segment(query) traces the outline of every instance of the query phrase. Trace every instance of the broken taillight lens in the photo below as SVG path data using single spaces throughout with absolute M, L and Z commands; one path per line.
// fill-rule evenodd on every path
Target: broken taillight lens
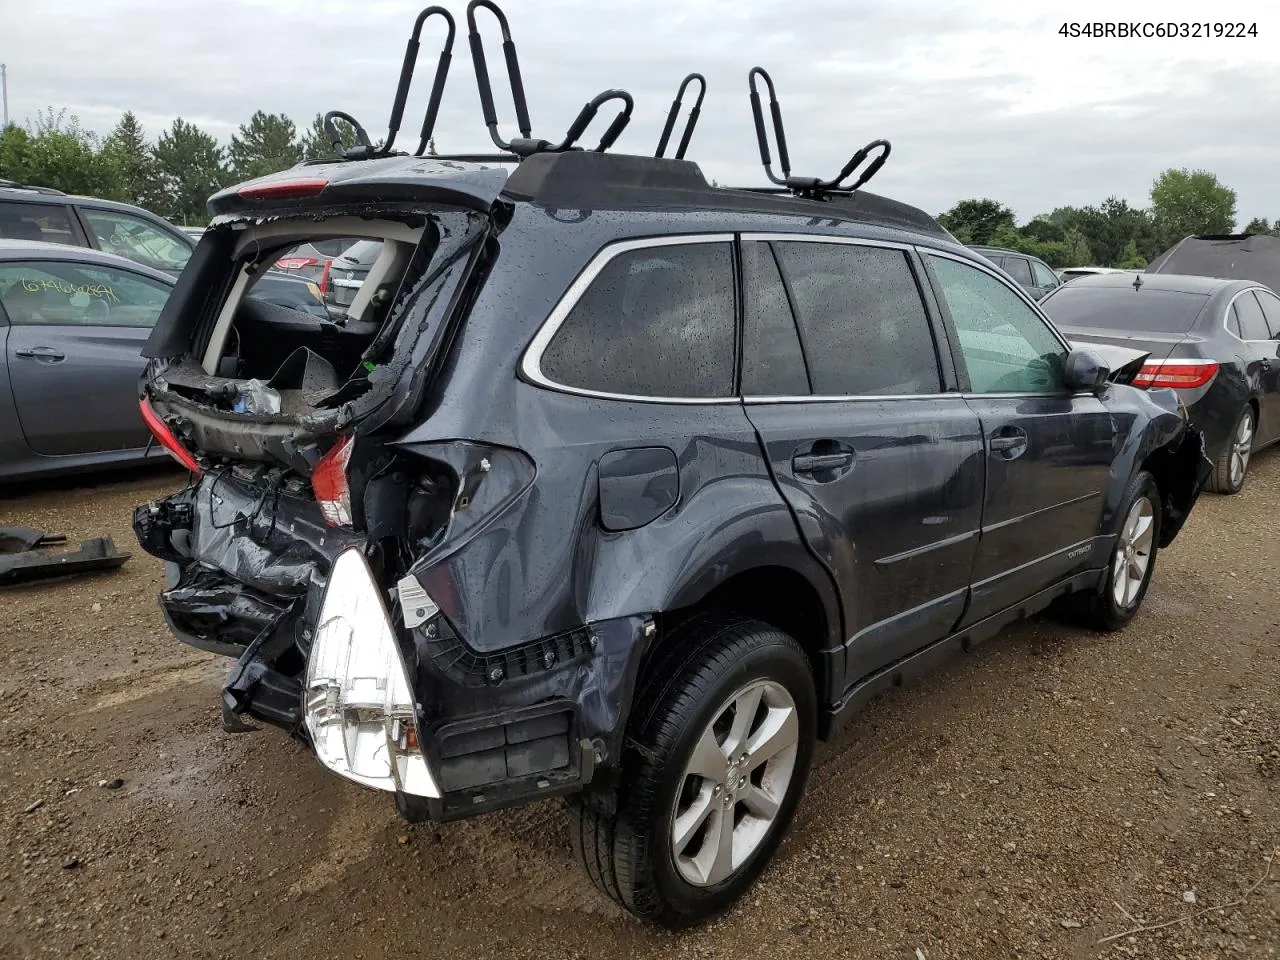
M 326 299 L 329 291 L 330 277 L 333 263 L 333 259 L 327 259 L 324 264 L 319 282 L 320 299 Z
M 141 397 L 140 402 L 141 416 L 154 437 L 169 454 L 190 471 L 197 474 L 201 474 L 201 468 L 190 452 L 181 443 L 171 429 L 154 410 L 146 397 Z
M 317 462 L 311 477 L 312 490 L 326 522 L 332 526 L 348 526 L 352 523 L 350 490 L 346 473 L 351 454 L 352 436 L 346 435 L 339 438 L 332 448 Z
M 1213 379 L 1219 368 L 1218 362 L 1189 359 L 1167 359 L 1162 361 L 1145 363 L 1132 382 L 1133 386 L 1145 388 L 1165 387 L 1179 389 L 1189 389 L 1203 386 Z

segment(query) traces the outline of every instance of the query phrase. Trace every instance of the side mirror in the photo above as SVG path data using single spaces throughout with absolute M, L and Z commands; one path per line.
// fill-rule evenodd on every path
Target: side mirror
M 1107 363 L 1095 352 L 1086 348 L 1075 348 L 1067 356 L 1064 375 L 1065 386 L 1071 391 L 1100 391 L 1106 384 L 1111 374 L 1111 370 Z

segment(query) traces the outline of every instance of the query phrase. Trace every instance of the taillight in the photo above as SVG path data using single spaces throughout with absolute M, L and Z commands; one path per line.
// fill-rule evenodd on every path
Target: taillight
M 180 442 L 169 427 L 152 408 L 147 398 L 143 397 L 140 400 L 140 411 L 144 421 L 155 438 L 169 454 L 190 471 L 197 474 L 201 473 L 200 466 L 191 454 Z
M 1167 359 L 1162 361 L 1145 363 L 1132 382 L 1134 386 L 1147 388 L 1160 387 L 1187 389 L 1200 387 L 1210 382 L 1219 370 L 1219 362 L 1196 359 Z
M 322 300 L 327 297 L 329 289 L 330 275 L 333 263 L 333 259 L 327 259 L 323 267 L 319 283 L 320 296 Z
M 302 257 L 290 257 L 277 260 L 275 266 L 280 269 L 287 270 L 296 270 L 316 264 L 318 262 L 316 258 Z
M 310 198 L 318 195 L 328 187 L 328 180 L 321 178 L 300 178 L 302 179 L 282 180 L 246 185 L 238 189 L 237 193 L 241 198 L 249 200 L 278 200 Z
M 311 477 L 312 490 L 326 522 L 331 526 L 350 525 L 352 521 L 350 494 L 346 473 L 351 454 L 352 436 L 346 435 L 339 438 L 332 448 L 317 462 Z

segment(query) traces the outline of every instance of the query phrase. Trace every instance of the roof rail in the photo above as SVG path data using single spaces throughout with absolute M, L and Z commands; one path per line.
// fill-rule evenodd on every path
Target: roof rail
M 623 106 L 601 138 L 595 152 L 603 152 L 612 146 L 630 120 L 634 104 L 632 96 L 624 90 L 612 89 L 601 92 L 586 104 L 570 126 L 563 140 L 557 144 L 532 137 L 532 128 L 517 53 L 506 16 L 493 0 L 470 0 L 467 9 L 470 48 L 486 126 L 495 145 L 500 149 L 522 158 L 545 152 L 555 153 L 578 149 L 575 145 L 595 118 L 601 106 L 612 100 L 619 101 Z M 498 123 L 482 39 L 476 21 L 476 8 L 488 9 L 498 21 L 503 40 L 502 44 L 520 136 L 505 142 L 498 133 Z
M 699 93 L 687 119 L 685 128 L 673 159 L 683 159 L 700 115 L 701 106 L 707 90 L 706 78 L 698 73 L 690 73 L 681 82 L 664 126 L 654 157 L 662 159 L 682 104 L 682 98 L 689 84 L 696 80 L 700 86 Z
M 9 179 L 0 178 L 0 188 L 24 190 L 47 195 L 67 196 L 65 192 L 54 188 L 32 185 Z
M 772 79 L 762 67 L 756 66 L 750 70 L 748 76 L 750 99 L 762 164 L 770 181 L 800 196 L 817 199 L 830 194 L 851 194 L 867 182 L 883 167 L 891 151 L 891 145 L 888 140 L 881 139 L 873 140 L 858 150 L 835 178 L 829 180 L 813 177 L 792 177 L 790 171 L 790 164 L 781 112 Z M 778 177 L 773 171 L 760 96 L 757 87 L 757 77 L 762 78 L 768 89 L 772 121 L 782 176 Z M 843 184 L 877 149 L 881 152 L 866 167 L 852 184 Z

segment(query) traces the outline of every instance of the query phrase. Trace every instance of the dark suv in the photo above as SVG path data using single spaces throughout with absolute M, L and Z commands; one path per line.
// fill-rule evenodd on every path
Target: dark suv
M 976 245 L 971 248 L 1002 269 L 1014 279 L 1032 299 L 1038 300 L 1061 285 L 1062 281 L 1048 265 L 1038 258 L 1021 252 L 989 246 Z
M 1126 387 L 1144 356 L 1128 350 L 1113 375 L 1095 352 L 1072 350 L 1024 294 L 920 211 L 882 197 L 797 178 L 784 195 L 710 187 L 693 162 L 561 149 L 527 138 L 508 145 L 520 161 L 514 172 L 473 160 L 390 155 L 300 167 L 221 192 L 209 202 L 215 217 L 151 336 L 142 408 L 159 441 L 197 475 L 187 490 L 137 509 L 133 523 L 142 547 L 169 562 L 160 606 L 180 640 L 236 658 L 222 696 L 224 727 L 244 730 L 252 718 L 290 730 L 335 774 L 393 794 L 404 817 L 447 820 L 568 794 L 575 850 L 596 886 L 636 915 L 676 927 L 731 903 L 766 865 L 800 802 L 814 746 L 870 697 L 1062 597 L 1096 628 L 1118 629 L 1138 611 L 1160 548 L 1176 537 L 1208 472 L 1201 441 L 1173 391 Z M 320 325 L 242 297 L 284 250 L 333 235 L 381 240 L 377 258 L 343 319 Z
M 0 238 L 44 241 L 92 248 L 119 255 L 175 276 L 183 269 L 196 242 L 178 228 L 140 207 L 96 198 L 68 195 L 52 188 L 36 187 L 0 179 Z

